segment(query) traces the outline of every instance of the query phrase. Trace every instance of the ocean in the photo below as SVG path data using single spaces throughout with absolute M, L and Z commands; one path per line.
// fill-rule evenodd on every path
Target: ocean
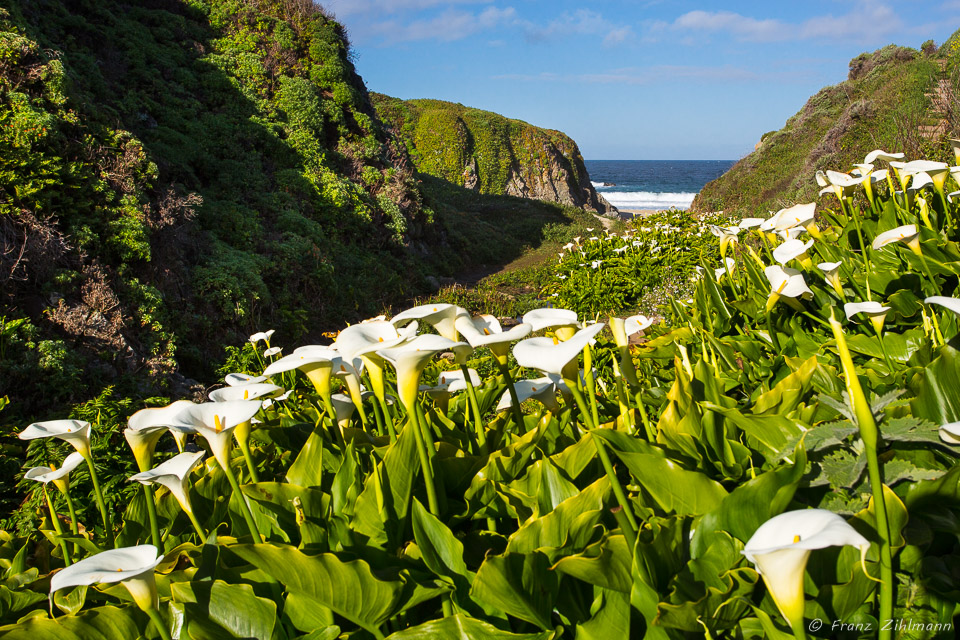
M 684 161 L 634 160 L 630 161 L 586 160 L 585 164 L 592 182 L 598 193 L 619 209 L 665 209 L 673 207 L 684 209 L 689 208 L 696 194 L 708 182 L 718 177 L 729 169 L 736 162 L 731 160 Z

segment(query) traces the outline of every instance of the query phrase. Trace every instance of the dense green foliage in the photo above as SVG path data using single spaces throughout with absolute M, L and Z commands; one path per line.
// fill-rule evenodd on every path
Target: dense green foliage
M 603 212 L 609 207 L 600 201 L 591 183 L 576 143 L 562 132 L 535 127 L 525 122 L 507 118 L 495 113 L 437 100 L 422 99 L 405 101 L 373 92 L 373 102 L 381 118 L 392 125 L 405 142 L 410 155 L 420 172 L 487 194 L 508 194 L 567 204 Z
M 912 49 L 892 45 L 874 52 L 862 54 L 850 62 L 849 78 L 842 83 L 822 89 L 778 131 L 769 132 L 763 136 L 756 150 L 742 159 L 725 174 L 705 186 L 694 201 L 692 209 L 699 212 L 718 211 L 743 215 L 766 215 L 794 202 L 813 200 L 818 190 L 813 178 L 817 171 L 853 164 L 875 148 L 905 151 L 911 157 L 928 157 L 942 161 L 952 156 L 947 137 L 960 135 L 960 77 L 952 70 L 960 56 L 948 47 L 925 54 Z M 944 127 L 926 135 L 925 127 Z M 940 80 L 944 81 L 942 94 L 937 92 Z
M 781 638 L 891 638 L 892 619 L 899 639 L 951 638 L 960 607 L 956 526 L 960 513 L 960 402 L 955 383 L 960 370 L 960 260 L 960 203 L 948 203 L 939 188 L 916 178 L 910 199 L 896 196 L 880 181 L 867 199 L 860 190 L 824 195 L 822 219 L 779 216 L 764 227 L 754 220 L 726 228 L 728 268 L 700 274 L 689 301 L 671 300 L 662 320 L 634 339 L 611 316 L 612 342 L 601 325 L 583 325 L 565 316 L 545 326 L 545 337 L 525 339 L 510 348 L 517 361 L 430 334 L 396 347 L 423 364 L 418 370 L 386 365 L 386 390 L 352 399 L 332 393 L 349 387 L 346 333 L 336 336 L 340 354 L 304 350 L 279 361 L 258 344 L 232 350 L 230 365 L 258 374 L 269 364 L 272 381 L 293 392 L 282 399 L 238 401 L 258 422 L 248 437 L 226 416 L 195 425 L 194 441 L 215 453 L 184 478 L 193 520 L 170 491 L 157 488 L 155 534 L 146 491 L 110 505 L 112 526 L 101 527 L 82 471 L 69 491 L 81 505 L 82 535 L 67 533 L 73 519 L 54 520 L 32 502 L 18 515 L 19 532 L 0 532 L 0 637 L 11 640 L 57 637 L 99 638 L 154 637 L 171 627 L 188 638 L 391 638 L 438 637 L 541 640 L 603 636 Z M 46 595 L 61 566 L 114 545 L 123 546 L 161 539 L 163 557 L 154 572 L 161 607 L 146 617 L 120 585 L 56 590 L 51 620 Z M 132 457 L 98 443 L 115 437 L 113 413 L 94 429 L 94 456 L 121 479 Z M 450 349 L 481 377 L 465 394 L 437 387 Z M 550 391 L 513 409 L 495 409 L 516 376 L 559 375 L 526 384 Z M 404 314 L 449 335 L 457 308 L 431 304 Z M 390 322 L 379 321 L 345 331 L 367 331 L 371 348 L 404 340 Z M 38 438 L 29 447 L 32 462 L 59 461 L 68 445 Z M 455 324 L 463 337 L 485 340 L 490 334 Z M 374 390 L 373 360 L 359 377 Z M 326 361 L 327 378 L 302 360 Z M 128 413 L 132 407 L 103 405 L 95 410 Z M 230 416 L 236 403 L 222 403 L 216 415 Z M 66 513 L 64 497 L 57 494 L 53 509 Z M 752 560 L 770 558 L 761 576 Z

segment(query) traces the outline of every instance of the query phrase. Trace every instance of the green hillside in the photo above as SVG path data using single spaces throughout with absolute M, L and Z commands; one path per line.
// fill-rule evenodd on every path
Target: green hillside
M 921 50 L 892 46 L 858 56 L 851 61 L 848 79 L 840 84 L 824 88 L 811 98 L 798 113 L 790 118 L 782 129 L 764 134 L 755 151 L 742 159 L 721 177 L 705 186 L 693 203 L 693 210 L 701 212 L 724 210 L 729 213 L 765 215 L 793 203 L 815 200 L 818 190 L 814 175 L 819 169 L 847 170 L 875 148 L 905 152 L 909 158 L 947 159 L 952 156 L 947 138 L 960 132 L 960 114 L 957 110 L 958 103 L 957 48 L 949 43 L 938 50 L 929 42 Z
M 381 118 L 392 125 L 406 143 L 418 171 L 485 194 L 510 195 L 559 203 L 609 214 L 613 209 L 593 188 L 577 145 L 570 137 L 558 131 L 539 128 L 522 121 L 507 118 L 495 113 L 437 100 L 402 100 L 373 92 L 373 102 Z

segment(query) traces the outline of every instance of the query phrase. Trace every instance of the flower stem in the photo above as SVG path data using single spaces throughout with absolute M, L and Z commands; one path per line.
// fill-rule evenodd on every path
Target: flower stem
M 523 434 L 526 430 L 522 411 L 512 375 L 506 362 L 501 363 L 499 359 L 495 358 L 495 360 L 501 373 L 504 377 L 507 383 L 507 387 L 511 398 L 513 418 L 517 425 L 518 433 Z
M 72 562 L 71 556 L 66 541 L 62 540 L 63 531 L 52 501 L 47 490 L 45 483 L 43 486 L 43 492 L 54 529 L 60 539 L 60 544 L 66 566 L 70 566 Z
M 467 365 L 461 365 L 460 369 L 464 377 L 469 403 L 472 408 L 472 412 L 474 416 L 474 428 L 476 432 L 481 454 L 485 453 L 487 449 L 485 430 L 475 388 L 472 382 Z
M 172 640 L 170 633 L 159 612 L 155 609 L 151 607 L 145 611 L 157 629 L 162 640 Z
M 256 543 L 264 542 L 264 540 L 257 526 L 245 497 L 242 493 L 237 478 L 229 465 L 220 465 L 224 471 L 231 486 L 233 492 L 238 498 L 241 505 L 241 510 L 251 535 Z
M 250 450 L 248 438 L 238 439 L 237 440 L 239 448 L 242 454 L 251 479 L 253 483 L 258 483 L 260 482 L 258 473 Z
M 418 454 L 423 472 L 426 487 L 428 503 L 428 507 L 432 515 L 439 516 L 439 507 L 435 489 L 430 456 L 428 454 L 424 434 L 421 427 L 416 408 L 411 407 L 408 413 L 408 428 L 412 428 L 415 437 Z
M 79 528 L 77 514 L 71 497 L 70 496 L 69 491 L 64 491 L 63 494 L 65 498 L 68 508 L 71 520 L 71 530 L 74 535 L 79 535 Z M 80 553 L 80 549 L 79 545 L 75 543 L 73 546 L 74 553 L 78 554 Z
M 192 510 L 185 510 L 197 535 L 199 536 L 201 543 L 206 540 L 207 536 Z
M 628 538 L 636 538 L 638 526 L 630 504 L 617 477 L 611 461 L 601 438 L 594 434 L 592 439 L 597 450 L 598 456 L 611 484 L 613 491 L 630 527 Z M 565 380 L 573 395 L 581 415 L 585 422 L 590 421 L 586 401 L 582 392 L 576 383 L 571 380 Z M 598 428 L 595 423 L 586 425 L 590 429 Z
M 163 551 L 162 547 L 157 515 L 153 487 L 143 483 L 142 487 L 145 499 L 149 522 L 152 542 L 159 550 Z
M 589 393 L 591 412 L 593 423 L 597 427 L 600 423 L 596 397 L 596 386 L 593 372 L 592 353 L 591 346 L 587 344 L 584 349 L 584 362 L 586 389 L 587 393 Z
M 99 482 L 92 456 L 84 456 L 91 476 L 95 497 L 105 529 L 105 534 L 110 541 L 115 549 L 116 544 L 111 523 L 107 511 L 101 488 Z
M 384 420 L 391 439 L 391 443 L 396 441 L 397 435 L 395 426 L 391 412 L 385 398 L 380 398 L 378 395 L 377 399 L 384 417 Z

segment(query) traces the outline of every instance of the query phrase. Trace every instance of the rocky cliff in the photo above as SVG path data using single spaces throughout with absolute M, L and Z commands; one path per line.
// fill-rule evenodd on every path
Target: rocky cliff
M 419 171 L 486 194 L 509 195 L 569 205 L 606 215 L 616 214 L 616 209 L 600 196 L 592 186 L 577 145 L 570 137 L 558 131 L 545 129 L 493 113 L 443 101 L 422 99 L 405 101 L 372 92 L 373 102 L 381 118 L 392 125 L 404 141 Z
M 815 181 L 815 172 L 822 169 L 848 170 L 874 148 L 905 152 L 910 159 L 925 158 L 945 160 L 953 156 L 947 138 L 960 134 L 960 83 L 957 66 L 960 37 L 954 35 L 939 51 L 930 41 L 919 50 L 894 46 L 862 54 L 850 62 L 847 81 L 820 90 L 781 129 L 763 135 L 755 150 L 737 163 L 724 175 L 704 187 L 691 206 L 694 211 L 724 211 L 737 214 L 766 214 L 793 203 L 815 200 L 819 188 Z

